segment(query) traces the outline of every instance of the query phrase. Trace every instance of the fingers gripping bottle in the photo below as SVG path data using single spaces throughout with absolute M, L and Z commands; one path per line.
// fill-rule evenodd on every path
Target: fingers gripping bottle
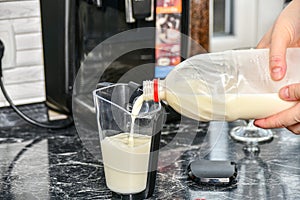
M 282 100 L 278 97 L 278 92 L 280 88 L 286 85 L 300 82 L 299 73 L 300 75 L 300 48 L 287 49 L 287 73 L 284 79 L 280 81 L 274 81 L 270 78 L 268 57 L 269 53 L 269 49 L 234 50 L 217 53 L 201 54 L 190 58 L 182 62 L 170 72 L 164 80 L 155 79 L 151 81 L 143 81 L 144 100 L 164 101 L 176 111 L 185 116 L 196 120 L 203 121 L 219 120 L 232 121 L 239 119 L 258 119 L 272 115 L 293 106 L 298 102 L 290 102 Z

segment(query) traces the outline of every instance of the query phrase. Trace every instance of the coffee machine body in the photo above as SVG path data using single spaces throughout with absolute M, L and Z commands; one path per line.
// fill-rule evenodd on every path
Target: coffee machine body
M 164 18 L 172 20 L 177 19 L 177 28 L 181 33 L 188 34 L 189 26 L 189 1 L 176 0 L 90 0 L 40 0 L 41 6 L 42 25 L 44 57 L 46 92 L 46 102 L 49 107 L 62 113 L 72 114 L 72 95 L 74 82 L 78 71 L 87 56 L 98 44 L 119 33 L 137 28 L 150 27 L 155 27 L 158 20 Z M 157 76 L 155 70 L 158 58 L 155 48 L 147 48 L 143 49 L 138 49 L 119 56 L 112 65 L 118 64 L 118 69 L 108 67 L 99 80 L 102 82 L 117 82 L 122 75 L 137 66 L 147 64 L 146 73 L 139 79 L 152 79 Z M 118 44 L 126 48 L 126 45 L 140 41 L 146 41 L 156 46 L 157 38 L 156 31 L 151 31 L 146 34 L 133 38 L 128 38 L 125 44 Z M 186 43 L 181 40 L 179 45 L 181 54 L 176 56 L 187 54 L 187 50 Z M 178 13 L 170 13 L 174 8 L 180 8 Z M 165 11 L 168 13 L 160 13 Z M 164 31 L 163 27 L 159 27 Z

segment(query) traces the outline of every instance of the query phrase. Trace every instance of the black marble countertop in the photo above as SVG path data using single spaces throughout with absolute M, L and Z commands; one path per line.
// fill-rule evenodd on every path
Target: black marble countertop
M 260 153 L 258 157 L 246 157 L 243 151 L 244 144 L 235 142 L 228 136 L 228 132 L 236 124 L 219 122 L 203 123 L 198 124 L 196 130 L 186 123 L 164 125 L 161 144 L 167 144 L 175 138 L 177 139 L 171 148 L 165 148 L 160 152 L 157 179 L 154 194 L 150 199 L 191 199 L 195 200 L 210 199 L 275 199 L 300 199 L 300 137 L 282 129 L 274 130 L 275 138 L 269 143 L 260 145 Z M 19 122 L 9 126 L 3 126 L 0 130 L 0 199 L 111 199 L 111 193 L 106 186 L 102 163 L 91 154 L 83 144 L 74 126 L 60 130 L 53 130 L 38 128 Z M 192 161 L 199 159 L 226 160 L 234 161 L 238 164 L 239 170 L 236 184 L 229 186 L 218 187 L 199 185 L 188 179 L 186 173 L 187 165 Z M 1 114 L 0 119 L 8 118 Z M 193 137 L 193 141 L 186 141 Z

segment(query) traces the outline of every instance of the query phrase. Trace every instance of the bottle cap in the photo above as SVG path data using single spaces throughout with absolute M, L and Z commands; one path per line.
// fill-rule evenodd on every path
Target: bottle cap
M 153 91 L 154 95 L 153 93 L 154 97 L 154 99 L 153 97 L 154 102 L 159 102 L 158 91 L 158 82 L 159 80 L 158 79 L 154 79 L 153 82 L 154 93 Z

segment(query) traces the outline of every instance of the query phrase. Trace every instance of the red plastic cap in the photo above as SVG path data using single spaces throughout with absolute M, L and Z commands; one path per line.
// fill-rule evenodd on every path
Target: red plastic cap
M 154 97 L 153 100 L 154 98 L 154 102 L 159 102 L 158 93 L 158 79 L 154 79 L 153 81 L 154 95 L 153 93 Z

